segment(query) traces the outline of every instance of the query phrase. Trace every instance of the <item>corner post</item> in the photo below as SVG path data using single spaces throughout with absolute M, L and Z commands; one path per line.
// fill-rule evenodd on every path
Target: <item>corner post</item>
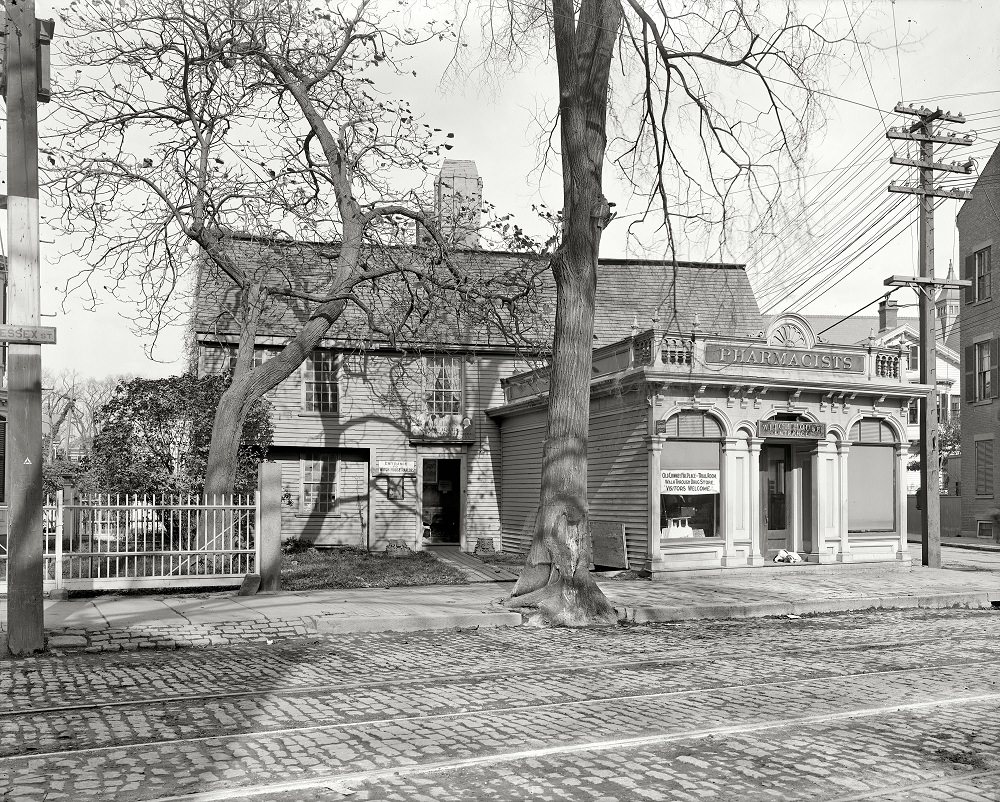
M 764 556 L 761 550 L 761 517 L 760 461 L 763 439 L 754 437 L 749 440 L 749 511 L 750 548 L 748 556 L 748 564 L 753 567 L 761 567 L 764 563 Z
M 843 563 L 853 562 L 848 529 L 849 518 L 848 479 L 848 460 L 850 448 L 850 442 L 842 441 L 837 444 L 839 469 L 839 479 L 838 486 L 840 502 L 837 524 L 840 538 L 840 546 L 838 560 Z
M 256 551 L 258 558 L 257 573 L 261 576 L 260 591 L 280 591 L 281 571 L 281 466 L 276 463 L 260 463 L 258 472 Z

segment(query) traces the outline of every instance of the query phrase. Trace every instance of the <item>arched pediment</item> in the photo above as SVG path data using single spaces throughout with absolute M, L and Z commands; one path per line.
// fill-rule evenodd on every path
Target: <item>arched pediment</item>
M 804 349 L 813 348 L 816 344 L 817 338 L 807 320 L 800 315 L 792 314 L 785 314 L 776 318 L 768 327 L 766 331 L 766 340 L 768 345 L 780 348 L 800 348 Z

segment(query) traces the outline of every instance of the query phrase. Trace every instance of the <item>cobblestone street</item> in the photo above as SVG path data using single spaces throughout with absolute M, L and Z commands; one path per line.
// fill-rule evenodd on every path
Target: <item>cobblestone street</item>
M 8 800 L 269 799 L 273 800 L 418 799 L 1000 799 L 1000 610 L 916 610 L 624 627 L 592 631 L 489 629 L 433 633 L 333 635 L 306 640 L 164 652 L 50 655 L 4 664 L 0 705 L 0 782 Z

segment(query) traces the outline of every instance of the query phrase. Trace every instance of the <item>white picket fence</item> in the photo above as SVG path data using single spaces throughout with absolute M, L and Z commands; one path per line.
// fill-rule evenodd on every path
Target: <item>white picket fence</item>
M 255 573 L 260 563 L 260 493 L 206 498 L 189 496 L 66 495 L 61 491 L 55 499 L 48 499 L 43 511 L 44 567 L 44 589 L 91 590 L 239 585 L 247 573 Z M 7 553 L 9 538 L 9 510 L 0 505 L 0 593 L 7 590 Z

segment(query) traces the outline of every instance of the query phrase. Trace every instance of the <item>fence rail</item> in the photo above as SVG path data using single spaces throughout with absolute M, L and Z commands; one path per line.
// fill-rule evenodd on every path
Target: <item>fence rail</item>
M 82 495 L 60 492 L 55 499 L 47 499 L 43 511 L 43 582 L 46 589 L 82 590 L 148 588 L 178 586 L 238 586 L 246 574 L 257 572 L 260 561 L 260 493 L 212 497 Z M 9 532 L 9 510 L 0 505 L 0 592 L 6 592 Z

